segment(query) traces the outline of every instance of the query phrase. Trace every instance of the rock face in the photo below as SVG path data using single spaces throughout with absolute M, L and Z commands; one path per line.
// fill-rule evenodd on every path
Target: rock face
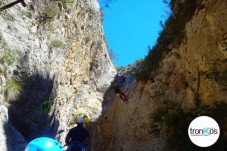
M 15 128 L 11 123 L 8 118 L 8 112 L 7 108 L 3 105 L 0 105 L 0 116 L 1 114 L 0 123 L 0 134 L 1 132 L 0 139 L 0 149 L 4 151 L 12 151 L 16 150 L 20 151 L 24 150 L 27 143 L 24 138 Z
M 204 104 L 210 105 L 215 102 L 223 101 L 227 104 L 226 81 L 227 62 L 226 41 L 227 36 L 226 33 L 227 29 L 226 14 L 225 10 L 227 5 L 226 1 L 221 0 L 203 1 L 201 5 L 204 6 L 196 11 L 192 19 L 186 24 L 185 31 L 186 34 L 179 45 L 170 45 L 171 50 L 160 63 L 160 67 L 155 74 L 155 78 L 145 83 L 141 81 L 139 82 L 136 81 L 132 82 L 130 86 L 125 86 L 123 89 L 129 97 L 128 103 L 124 103 L 117 97 L 111 107 L 103 117 L 100 123 L 101 134 L 104 147 L 103 151 L 110 148 L 114 151 L 129 151 L 144 150 L 149 151 L 153 150 L 157 151 L 162 150 L 171 150 L 170 148 L 166 149 L 165 147 L 166 143 L 165 137 L 163 138 L 150 133 L 152 123 L 151 116 L 156 109 L 165 102 L 168 104 L 178 103 L 185 111 L 190 110 L 196 107 L 195 102 L 197 100 Z M 221 130 L 226 132 L 226 127 Z
M 102 38 L 102 32 L 100 23 L 101 21 L 100 15 L 99 8 L 92 8 L 97 5 L 92 4 L 97 3 L 96 1 L 92 1 L 92 3 L 85 4 L 78 2 L 77 6 L 82 8 L 81 12 L 86 12 L 90 11 L 89 13 L 79 17 L 77 22 L 81 22 L 81 26 L 79 27 L 78 34 L 72 44 L 70 49 L 67 53 L 64 61 L 63 66 L 59 74 L 57 79 L 54 84 L 54 93 L 52 93 L 53 101 L 54 103 L 51 114 L 54 116 L 53 121 L 53 127 L 56 131 L 62 142 L 64 142 L 65 136 L 69 129 L 69 125 L 72 126 L 75 124 L 75 117 L 81 114 L 87 116 L 89 120 L 94 121 L 101 115 L 102 109 L 102 105 L 104 94 L 113 79 L 116 72 L 111 63 L 109 57 L 107 53 L 107 49 Z M 86 32 L 86 35 L 82 34 Z M 59 125 L 56 123 L 62 123 Z
M 122 88 L 129 97 L 128 103 L 124 103 L 117 97 L 113 100 L 113 91 L 108 88 L 116 73 L 108 54 L 102 30 L 100 9 L 96 0 L 72 1 L 38 0 L 34 1 L 26 0 L 27 7 L 23 7 L 19 4 L 7 10 L 0 12 L 0 135 L 0 151 L 22 151 L 27 141 L 40 136 L 48 136 L 55 137 L 64 145 L 65 136 L 70 128 L 75 125 L 75 117 L 81 114 L 87 117 L 87 120 L 92 122 L 89 128 L 92 139 L 91 150 L 100 151 L 110 150 L 115 151 L 133 151 L 140 150 L 149 151 L 153 150 L 158 151 L 166 150 L 166 139 L 150 133 L 152 124 L 151 115 L 165 102 L 169 104 L 178 103 L 186 111 L 196 108 L 195 100 L 208 105 L 216 102 L 227 101 L 226 84 L 226 68 L 227 64 L 226 43 L 226 0 L 204 0 L 194 14 L 193 18 L 186 24 L 184 37 L 179 45 L 172 44 L 168 46 L 170 50 L 160 62 L 160 68 L 156 71 L 154 79 L 147 82 L 137 81 L 133 78 L 140 69 L 140 63 L 136 64 L 135 68 L 131 67 L 119 71 L 127 73 L 127 84 Z M 0 5 L 8 4 L 10 0 L 0 1 Z M 165 130 L 160 132 L 164 134 Z
M 4 139 L 0 139 L 0 150 L 21 151 L 24 146 L 24 139 L 21 139 L 21 147 L 13 149 L 14 143 L 20 144 L 19 138 L 8 145 L 5 140 L 9 138 L 8 128 L 13 129 L 12 123 L 22 134 L 28 141 L 36 137 L 45 136 L 57 137 L 63 144 L 65 135 L 68 131 L 68 128 L 74 125 L 74 118 L 80 114 L 86 115 L 91 121 L 95 121 L 101 115 L 103 98 L 104 94 L 113 79 L 116 72 L 109 57 L 103 34 L 101 13 L 97 0 L 75 1 L 64 1 L 42 0 L 34 1 L 26 0 L 27 7 L 23 7 L 19 4 L 7 10 L 1 12 L 0 17 L 1 26 L 0 27 L 0 84 L 1 109 L 4 109 L 4 114 L 1 114 L 1 118 L 7 115 L 7 107 L 9 111 L 9 120 L 1 120 L 1 135 Z M 6 0 L 0 2 L 2 6 L 12 1 Z M 15 136 L 20 135 L 15 132 Z

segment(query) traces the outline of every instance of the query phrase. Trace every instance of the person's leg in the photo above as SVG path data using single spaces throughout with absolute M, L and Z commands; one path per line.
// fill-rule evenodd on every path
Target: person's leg
M 121 99 L 126 102 L 127 101 L 127 97 L 125 93 L 121 91 L 120 94 Z

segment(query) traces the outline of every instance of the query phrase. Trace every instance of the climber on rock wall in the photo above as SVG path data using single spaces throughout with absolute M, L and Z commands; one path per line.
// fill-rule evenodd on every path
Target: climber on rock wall
M 114 88 L 115 94 L 116 96 L 120 96 L 121 99 L 125 102 L 128 100 L 126 94 L 123 92 L 122 91 L 120 88 L 119 83 L 115 82 L 114 84 Z
M 126 83 L 126 77 L 125 76 L 120 74 L 119 72 L 115 77 L 114 82 L 115 82 L 121 85 Z

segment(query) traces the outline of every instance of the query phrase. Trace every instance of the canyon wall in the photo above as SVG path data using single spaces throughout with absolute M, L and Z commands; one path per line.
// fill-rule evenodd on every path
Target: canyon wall
M 179 45 L 173 41 L 168 47 L 170 50 L 159 63 L 159 67 L 155 72 L 153 71 L 149 74 L 154 74 L 153 78 L 145 82 L 141 80 L 132 82 L 123 87 L 123 91 L 125 91 L 129 98 L 127 103 L 122 102 L 117 96 L 113 104 L 103 117 L 99 126 L 101 130 L 102 141 L 104 150 L 112 149 L 114 151 L 131 151 L 144 150 L 148 151 L 171 150 L 171 148 L 166 148 L 167 139 L 171 133 L 178 129 L 167 129 L 162 125 L 154 125 L 160 130 L 158 136 L 152 133 L 153 116 L 157 109 L 166 109 L 167 113 L 158 112 L 162 118 L 167 118 L 166 123 L 176 111 L 177 116 L 179 112 L 170 106 L 177 104 L 182 112 L 186 114 L 195 111 L 200 107 L 198 104 L 211 105 L 218 102 L 223 102 L 226 106 L 227 100 L 226 84 L 227 70 L 227 59 L 226 42 L 227 34 L 226 9 L 227 3 L 223 0 L 213 1 L 202 1 L 194 13 L 192 19 L 186 23 L 185 29 L 185 34 Z M 226 126 L 221 129 L 223 135 L 227 136 L 227 119 L 220 122 Z M 177 141 L 176 146 L 180 147 Z
M 27 7 L 23 7 L 20 3 L 6 10 L 0 12 L 0 54 L 0 83 L 1 123 L 1 135 L 3 138 L 0 143 L 0 150 L 7 150 L 20 151 L 25 147 L 26 142 L 37 137 L 44 136 L 56 137 L 64 146 L 64 138 L 70 127 L 75 126 L 75 117 L 80 114 L 87 117 L 91 121 L 96 121 L 102 112 L 103 100 L 104 94 L 114 77 L 116 71 L 109 57 L 103 31 L 102 22 L 102 15 L 97 0 L 69 1 L 40 0 L 34 1 L 26 0 Z M 10 0 L 5 0 L 0 2 L 1 7 L 11 2 Z M 8 132 L 9 127 L 18 133 L 11 135 Z M 7 140 L 13 139 L 15 137 L 19 139 L 7 144 Z M 22 145 L 15 149 L 11 149 L 15 144 Z

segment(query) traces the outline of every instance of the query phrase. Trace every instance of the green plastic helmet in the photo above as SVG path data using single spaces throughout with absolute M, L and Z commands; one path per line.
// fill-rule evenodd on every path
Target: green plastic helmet
M 33 140 L 26 146 L 25 151 L 64 151 L 63 147 L 62 146 L 59 142 L 54 139 L 46 137 L 41 137 Z

